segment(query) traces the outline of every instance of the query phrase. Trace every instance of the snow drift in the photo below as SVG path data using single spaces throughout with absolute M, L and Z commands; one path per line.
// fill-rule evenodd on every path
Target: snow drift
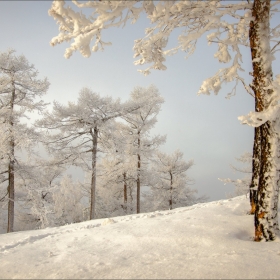
M 144 278 L 154 279 L 175 278 L 251 278 L 279 278 L 280 274 L 280 240 L 278 236 L 275 242 L 253 242 L 254 231 L 253 216 L 247 215 L 249 208 L 249 201 L 244 195 L 236 198 L 194 205 L 190 207 L 178 208 L 171 211 L 163 211 L 90 221 L 53 228 L 38 230 L 12 233 L 0 235 L 0 278 L 35 278 L 39 279 L 70 278 L 127 278 L 131 279 Z

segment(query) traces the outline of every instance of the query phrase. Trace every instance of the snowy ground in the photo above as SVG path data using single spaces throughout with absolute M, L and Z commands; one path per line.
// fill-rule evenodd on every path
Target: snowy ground
M 131 279 L 144 278 L 155 279 L 174 278 L 263 278 L 280 278 L 280 237 L 274 242 L 257 243 L 252 241 L 253 233 L 253 217 L 245 214 L 249 208 L 249 201 L 243 196 L 236 198 L 195 205 L 191 207 L 181 208 L 170 211 L 165 211 L 91 221 L 54 228 L 0 235 L 0 278 L 53 278 L 127 278 Z

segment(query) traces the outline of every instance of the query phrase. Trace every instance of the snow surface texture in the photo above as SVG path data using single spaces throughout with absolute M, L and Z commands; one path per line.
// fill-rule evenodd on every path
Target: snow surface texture
M 144 278 L 154 279 L 177 278 L 233 278 L 238 279 L 255 278 L 270 279 L 280 277 L 280 240 L 278 236 L 275 242 L 253 242 L 254 229 L 252 216 L 246 214 L 249 208 L 249 201 L 244 195 L 232 199 L 194 205 L 190 207 L 178 208 L 171 211 L 164 211 L 96 220 L 54 228 L 13 233 L 0 235 L 0 278 L 35 278 L 39 279 L 72 278 L 127 278 L 131 279 Z

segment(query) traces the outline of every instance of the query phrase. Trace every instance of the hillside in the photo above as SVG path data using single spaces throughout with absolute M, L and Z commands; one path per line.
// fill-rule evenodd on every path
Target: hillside
M 253 216 L 246 215 L 249 205 L 248 199 L 242 196 L 231 199 L 216 201 L 173 210 L 118 217 L 111 219 L 103 219 L 68 225 L 62 227 L 0 235 L 0 278 L 35 278 L 39 279 L 68 278 L 127 278 L 131 279 L 144 278 L 154 279 L 175 278 L 232 278 L 236 279 L 257 278 L 280 278 L 280 237 L 275 242 L 257 243 L 252 241 L 254 227 L 253 222 Z

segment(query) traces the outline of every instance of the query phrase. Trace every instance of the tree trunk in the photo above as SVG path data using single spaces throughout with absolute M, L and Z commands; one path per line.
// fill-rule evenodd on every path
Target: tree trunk
M 255 127 L 254 130 L 254 143 L 253 147 L 252 168 L 252 177 L 250 187 L 250 202 L 251 208 L 250 213 L 252 216 L 255 212 L 257 203 L 257 193 L 259 181 L 260 168 L 261 152 L 261 132 L 260 127 Z M 257 107 L 256 110 L 257 112 Z
M 13 133 L 14 119 L 13 113 L 15 98 L 15 86 L 14 81 L 12 76 L 12 87 L 13 87 L 11 99 L 10 104 L 10 112 L 9 123 L 10 127 L 9 134 L 10 132 L 9 149 L 10 149 L 9 153 L 10 159 L 9 158 L 8 177 L 8 181 L 9 179 L 8 186 L 9 197 L 8 206 L 8 219 L 7 232 L 13 232 L 14 228 L 14 201 L 15 197 L 14 176 L 14 172 L 15 158 L 14 160 L 15 152 L 15 145 Z
M 127 213 L 127 187 L 126 176 L 126 172 L 123 173 L 124 183 L 124 204 L 123 208 L 126 215 Z
M 255 127 L 254 130 L 254 142 L 253 146 L 252 169 L 252 177 L 250 187 L 250 203 L 251 207 L 250 214 L 254 214 L 256 209 L 257 201 L 257 193 L 259 182 L 260 169 L 261 151 L 261 132 L 260 127 Z M 251 20 L 250 25 L 249 32 L 249 36 L 251 51 L 251 56 L 253 69 L 257 66 L 255 62 L 253 62 L 257 57 L 257 52 L 255 51 L 256 45 L 255 39 L 254 39 L 256 35 L 255 22 Z M 263 110 L 263 106 L 261 102 L 260 98 L 258 98 L 255 90 L 253 86 L 252 87 L 253 91 L 254 89 L 255 99 L 255 111 L 258 112 L 262 110 Z
M 132 204 L 133 200 L 133 196 L 132 191 L 133 193 L 133 189 L 130 185 L 128 188 L 129 188 L 130 203 L 130 213 L 133 213 L 133 202 Z
M 275 221 L 277 218 L 277 212 L 274 208 L 278 208 L 278 196 L 276 201 L 276 193 L 278 193 L 276 163 L 277 153 L 277 136 L 273 128 L 273 124 L 269 121 L 260 126 L 261 149 L 260 162 L 260 169 L 257 196 L 257 201 L 254 219 L 255 223 L 255 241 L 267 240 L 275 240 L 275 229 L 276 231 Z M 256 101 L 256 111 L 260 112 L 268 108 L 272 92 L 268 87 L 272 81 L 271 55 L 269 34 L 270 35 L 269 21 L 270 15 L 270 0 L 255 0 L 253 4 L 252 13 L 254 19 L 250 24 L 250 42 L 253 67 L 253 78 L 252 89 L 254 90 Z
M 8 171 L 9 184 L 8 189 L 9 194 L 8 209 L 8 223 L 7 232 L 13 232 L 14 228 L 14 200 L 15 196 L 14 179 L 14 158 L 13 160 L 14 152 L 14 141 L 11 141 L 10 146 L 11 144 L 11 156 L 12 158 L 10 159 Z
M 92 153 L 92 167 L 91 186 L 91 192 L 90 211 L 90 220 L 95 219 L 95 206 L 96 188 L 96 165 L 97 147 L 97 142 L 98 130 L 95 126 L 94 130 L 90 129 L 90 131 L 92 138 L 92 146 L 93 144 Z
M 274 134 L 272 127 L 272 123 L 269 121 L 264 124 L 261 127 L 262 143 L 261 141 L 262 148 L 261 161 L 260 178 L 259 183 L 257 205 L 255 213 L 255 241 L 260 241 L 264 239 L 267 241 L 274 240 L 276 236 L 276 229 L 277 229 L 275 220 L 277 219 L 278 201 L 278 197 L 277 198 L 277 203 L 275 200 L 276 192 L 278 196 L 277 185 L 277 172 L 275 166 L 275 154 L 274 150 L 277 146 L 277 140 Z M 275 210 L 275 203 L 277 208 L 275 212 Z
M 140 152 L 139 154 L 140 148 L 140 132 L 138 132 L 138 152 L 137 156 L 138 160 L 137 165 L 137 212 L 136 212 L 137 214 L 140 213 L 140 175 L 141 161 Z
M 169 205 L 169 210 L 172 210 L 173 204 L 173 198 L 172 194 L 173 188 L 173 180 L 172 173 L 170 173 L 170 187 L 169 192 L 170 190 Z

